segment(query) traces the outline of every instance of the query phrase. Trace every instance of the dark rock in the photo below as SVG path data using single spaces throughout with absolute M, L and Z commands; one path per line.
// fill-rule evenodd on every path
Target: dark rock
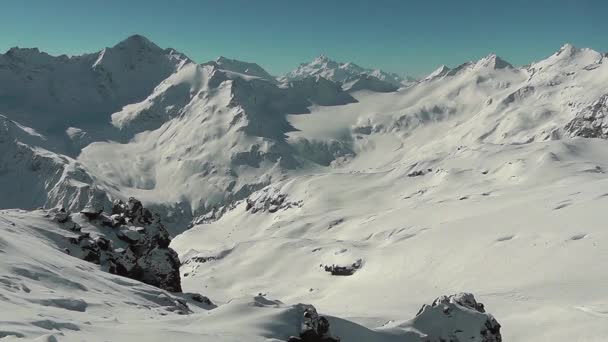
M 300 324 L 300 332 L 299 336 L 293 336 L 289 337 L 288 342 L 339 342 L 340 339 L 331 335 L 330 330 L 330 323 L 325 317 L 318 315 L 316 309 L 311 305 L 301 305 L 303 311 L 302 316 L 302 320 Z
M 59 223 L 65 223 L 71 220 L 70 213 L 63 207 L 54 213 L 53 220 Z
M 474 296 L 469 293 L 458 293 L 458 294 L 447 296 L 442 296 L 434 300 L 431 305 L 423 305 L 415 317 L 411 322 L 412 326 L 427 335 L 428 341 L 433 342 L 474 340 L 484 342 L 502 342 L 502 337 L 500 331 L 501 326 L 492 315 L 487 313 L 483 304 L 477 302 Z
M 120 239 L 128 243 L 133 244 L 137 243 L 140 240 L 141 236 L 137 231 L 128 229 L 122 229 L 116 232 L 116 236 Z
M 398 90 L 398 86 L 389 82 L 381 80 L 376 77 L 369 75 L 362 75 L 356 77 L 352 79 L 348 79 L 345 83 L 350 83 L 350 84 L 347 90 L 350 92 L 361 90 L 370 90 L 376 92 L 380 92 L 384 93 L 393 92 Z
M 92 206 L 87 206 L 81 210 L 80 213 L 85 216 L 90 220 L 96 219 L 100 216 L 103 211 L 103 209 L 96 208 Z
M 331 273 L 331 275 L 340 276 L 348 276 L 353 275 L 356 271 L 362 267 L 362 261 L 363 260 L 359 259 L 351 265 L 345 266 L 333 265 L 329 266 L 329 265 L 324 266 L 324 270 L 327 272 Z
M 214 306 L 214 304 L 208 297 L 200 295 L 201 294 L 195 293 L 193 293 L 189 295 L 194 301 L 210 306 Z
M 179 271 L 180 263 L 176 252 L 169 247 L 171 237 L 161 221 L 160 216 L 143 207 L 142 203 L 134 198 L 130 198 L 127 202 L 115 201 L 112 206 L 112 214 L 108 215 L 94 205 L 88 205 L 81 213 L 88 218 L 92 225 L 99 227 L 112 227 L 113 229 L 101 228 L 97 231 L 98 236 L 92 239 L 89 233 L 82 233 L 77 237 L 69 237 L 69 243 L 75 246 L 71 249 L 72 255 L 100 265 L 111 273 L 127 277 L 173 292 L 181 292 L 181 283 Z M 123 241 L 128 244 L 128 248 L 114 248 L 115 243 L 119 244 Z M 61 211 L 56 211 L 55 217 L 65 219 Z M 69 220 L 62 224 L 67 225 Z
M 99 236 L 100 237 L 96 237 L 94 240 L 99 249 L 103 251 L 107 251 L 110 247 L 111 246 L 111 242 L 107 239 L 103 237 Z
M 246 210 L 252 213 L 263 212 L 275 213 L 275 212 L 295 207 L 302 207 L 302 201 L 297 202 L 287 201 L 287 195 L 280 192 L 280 190 L 273 188 L 267 188 L 255 193 L 246 199 Z
M 587 138 L 593 138 L 608 139 L 608 94 L 605 94 L 597 100 L 577 113 L 574 119 L 565 126 L 565 131 L 572 137 L 577 136 Z
M 420 170 L 416 171 L 414 171 L 409 173 L 407 176 L 410 177 L 415 177 L 422 176 L 426 173 L 424 171 Z

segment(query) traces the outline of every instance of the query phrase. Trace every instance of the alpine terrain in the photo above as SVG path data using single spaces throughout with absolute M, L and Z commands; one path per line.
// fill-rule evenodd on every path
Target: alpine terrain
M 606 341 L 608 334 L 608 232 L 602 210 L 608 203 L 608 54 L 566 44 L 544 59 L 519 67 L 493 54 L 452 67 L 442 66 L 420 80 L 337 61 L 322 55 L 284 75 L 273 76 L 257 64 L 223 57 L 200 64 L 172 48 L 163 48 L 137 34 L 97 52 L 76 56 L 53 56 L 34 48 L 12 48 L 0 56 L 0 341 L 258 341 L 471 342 Z

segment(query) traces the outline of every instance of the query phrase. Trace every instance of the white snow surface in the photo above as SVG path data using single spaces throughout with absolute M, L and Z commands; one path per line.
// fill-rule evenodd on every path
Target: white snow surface
M 411 319 L 422 305 L 441 295 L 471 291 L 501 323 L 504 341 L 605 341 L 608 334 L 608 236 L 601 211 L 608 200 L 608 141 L 573 137 L 564 128 L 584 109 L 608 93 L 608 57 L 598 52 L 566 45 L 549 58 L 516 68 L 494 55 L 450 69 L 442 67 L 418 83 L 387 94 L 363 90 L 351 94 L 358 102 L 329 106 L 315 104 L 310 94 L 293 95 L 256 70 L 237 61 L 197 65 L 174 51 L 168 54 L 182 60 L 148 89 L 151 79 L 141 83 L 148 93 L 115 102 L 99 123 L 60 122 L 61 132 L 73 142 L 78 153 L 67 156 L 47 123 L 32 118 L 53 113 L 5 102 L 0 119 L 0 204 L 2 208 L 68 207 L 78 211 L 90 197 L 123 198 L 134 196 L 159 212 L 175 237 L 170 246 L 180 254 L 183 291 L 202 293 L 220 306 L 212 310 L 188 302 L 193 313 L 181 316 L 166 310 L 166 299 L 175 296 L 140 283 L 101 272 L 96 266 L 66 255 L 54 238 L 57 228 L 38 211 L 4 210 L 0 212 L 0 336 L 73 340 L 120 340 L 277 341 L 295 333 L 297 303 L 309 303 L 330 317 L 333 332 L 345 341 L 417 341 Z M 321 57 L 288 75 L 290 79 L 318 76 L 342 82 L 355 67 Z M 51 57 L 40 52 L 21 49 L 0 57 L 0 66 L 16 54 L 30 69 Z M 361 265 L 351 276 L 332 276 L 319 265 L 353 265 Z M 18 96 L 45 99 L 50 95 L 37 86 L 17 88 Z M 90 66 L 111 60 L 106 49 L 85 64 Z M 13 81 L 4 72 L 0 67 L 0 83 Z M 129 72 L 116 69 L 116 79 Z M 136 36 L 136 43 L 153 44 Z

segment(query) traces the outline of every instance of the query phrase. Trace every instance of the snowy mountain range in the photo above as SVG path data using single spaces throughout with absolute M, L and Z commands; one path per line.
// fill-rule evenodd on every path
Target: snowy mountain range
M 394 90 L 402 86 L 407 85 L 415 81 L 415 79 L 408 77 L 402 77 L 396 74 L 385 72 L 379 69 L 370 69 L 361 67 L 356 64 L 350 62 L 346 63 L 337 62 L 324 55 L 320 55 L 309 63 L 304 63 L 300 65 L 294 70 L 279 78 L 279 81 L 286 82 L 295 81 L 310 77 L 321 77 L 331 81 L 349 84 L 363 78 L 371 78 L 377 82 L 385 83 L 396 87 Z
M 36 49 L 13 48 L 0 56 L 0 254 L 6 257 L 0 265 L 0 337 L 40 338 L 44 340 L 130 340 L 134 338 L 224 341 L 279 341 L 307 334 L 342 337 L 342 341 L 501 341 L 501 335 L 508 341 L 601 341 L 606 334 L 605 245 L 608 241 L 601 214 L 606 198 L 608 158 L 608 55 L 566 44 L 549 57 L 522 67 L 512 65 L 495 54 L 451 68 L 443 66 L 418 81 L 321 56 L 276 79 L 257 64 L 222 57 L 200 65 L 173 49 L 163 49 L 138 34 L 102 51 L 80 56 L 51 56 Z M 485 302 L 491 316 L 477 300 Z

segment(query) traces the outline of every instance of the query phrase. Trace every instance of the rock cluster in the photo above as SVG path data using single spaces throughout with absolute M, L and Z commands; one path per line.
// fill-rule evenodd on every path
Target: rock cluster
M 265 212 L 273 213 L 283 209 L 288 209 L 294 207 L 302 207 L 302 201 L 292 202 L 287 200 L 287 195 L 274 188 L 266 188 L 254 194 L 246 199 L 246 210 L 252 213 Z
M 571 137 L 577 136 L 587 138 L 595 138 L 608 139 L 608 94 L 605 94 L 590 105 L 586 107 L 577 114 L 575 118 L 566 125 L 565 130 Z
M 345 266 L 335 265 L 324 265 L 326 266 L 320 265 L 325 268 L 323 269 L 327 272 L 331 273 L 331 275 L 340 276 L 349 276 L 354 274 L 357 270 L 361 268 L 363 263 L 361 259 L 359 259 L 350 265 Z
M 316 310 L 312 305 L 301 305 L 303 311 L 299 337 L 292 336 L 288 340 L 288 342 L 339 342 L 340 339 L 331 335 L 330 330 L 330 322 L 324 317 L 319 315 Z
M 448 296 L 441 296 L 434 300 L 431 305 L 423 305 L 412 322 L 413 327 L 427 335 L 425 341 L 432 342 L 455 342 L 464 341 L 495 342 L 502 342 L 502 337 L 500 331 L 501 326 L 493 316 L 485 311 L 484 305 L 476 301 L 474 295 L 470 293 L 459 293 Z
M 93 263 L 99 264 L 110 273 L 128 277 L 173 292 L 181 292 L 181 283 L 179 271 L 180 263 L 177 253 L 169 247 L 171 239 L 169 234 L 161 222 L 160 216 L 151 212 L 143 206 L 141 202 L 134 198 L 130 198 L 126 203 L 119 201 L 114 202 L 111 214 L 104 213 L 102 208 L 98 208 L 94 205 L 88 205 L 80 214 L 88 221 L 87 232 L 82 232 L 82 227 L 77 223 L 73 222 L 69 212 L 64 209 L 53 209 L 51 213 L 52 219 L 71 231 L 79 233 L 77 237 L 68 238 L 70 245 L 65 251 L 72 255 Z

